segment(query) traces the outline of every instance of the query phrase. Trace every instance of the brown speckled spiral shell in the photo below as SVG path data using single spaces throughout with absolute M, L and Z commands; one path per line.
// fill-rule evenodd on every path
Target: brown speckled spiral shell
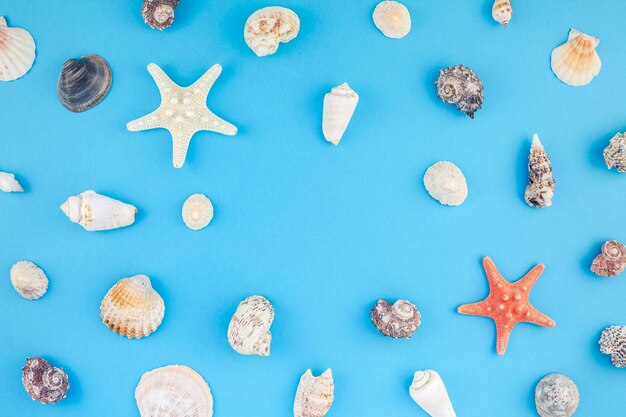
M 383 335 L 395 338 L 410 338 L 420 325 L 421 315 L 416 306 L 405 300 L 399 300 L 392 304 L 384 300 L 379 300 L 371 311 L 371 317 L 372 321 L 376 327 Z
M 39 356 L 32 358 L 28 358 L 26 364 L 22 369 L 23 373 L 22 380 L 24 387 L 33 400 L 37 401 L 43 404 L 49 404 L 56 403 L 66 397 L 66 393 L 69 388 L 68 375 L 60 368 L 54 367 L 47 361 Z
M 622 244 L 614 240 L 608 240 L 602 246 L 602 252 L 594 260 L 591 266 L 591 271 L 597 275 L 605 277 L 611 277 L 622 273 L 626 266 L 626 247 Z
M 457 65 L 440 70 L 439 78 L 435 84 L 438 91 L 438 95 L 444 102 L 448 103 L 455 104 L 459 110 L 467 114 L 470 118 L 474 118 L 474 112 L 481 108 L 483 100 L 483 86 L 479 77 L 470 69 L 462 65 Z
M 179 0 L 144 0 L 142 8 L 142 13 L 144 21 L 147 24 L 152 28 L 162 30 L 172 25 L 174 18 L 174 9 L 178 6 Z

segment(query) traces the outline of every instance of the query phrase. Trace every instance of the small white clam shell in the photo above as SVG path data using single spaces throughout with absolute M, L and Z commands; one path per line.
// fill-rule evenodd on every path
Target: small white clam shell
M 411 20 L 410 13 L 405 5 L 396 1 L 381 1 L 376 7 L 373 14 L 373 19 L 376 26 L 386 37 L 397 39 L 405 37 L 411 31 Z
M 35 59 L 35 52 L 36 46 L 33 38 L 27 30 L 20 28 L 8 27 L 5 17 L 0 16 L 0 81 L 11 81 L 19 78 L 25 75 L 31 68 Z
M 213 206 L 209 198 L 202 194 L 192 194 L 184 203 L 182 211 L 182 217 L 185 224 L 189 229 L 196 230 L 200 230 L 206 227 L 212 220 L 214 212 Z
M 350 122 L 359 100 L 359 96 L 346 82 L 336 87 L 332 88 L 331 92 L 326 94 L 324 100 L 322 128 L 325 139 L 335 145 L 339 143 Z
M 228 341 L 232 348 L 239 353 L 247 355 L 269 356 L 272 336 L 269 330 L 274 318 L 274 310 L 272 304 L 264 297 L 256 295 L 248 297 L 240 303 L 229 324 L 228 331 Z
M 247 19 L 244 30 L 244 38 L 247 44 L 257 56 L 261 57 L 276 53 L 280 43 L 286 43 L 294 39 L 298 34 L 300 26 L 300 21 L 296 13 L 289 9 L 282 7 L 274 6 L 260 9 L 255 12 Z
M 327 369 L 324 373 L 315 378 L 309 368 L 301 378 L 296 393 L 294 404 L 294 417 L 324 417 L 329 410 L 334 400 L 334 382 L 331 369 Z
M 461 171 L 454 163 L 447 161 L 440 161 L 429 167 L 424 176 L 423 180 L 425 187 L 430 195 L 444 205 L 457 206 L 462 204 L 465 200 L 468 194 L 468 189 L 465 177 Z
M 33 263 L 29 261 L 20 261 L 13 265 L 10 272 L 10 276 L 11 282 L 16 291 L 24 298 L 31 300 L 39 299 L 47 292 L 48 286 L 48 279 L 43 270 Z
M 9 173 L 5 172 L 0 172 L 0 190 L 4 192 L 22 192 L 24 191 L 22 187 L 19 183 L 15 178 L 14 174 Z

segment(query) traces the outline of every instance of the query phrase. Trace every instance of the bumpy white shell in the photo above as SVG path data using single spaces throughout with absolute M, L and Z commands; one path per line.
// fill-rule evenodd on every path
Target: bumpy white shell
M 413 381 L 410 387 L 409 393 L 413 400 L 427 413 L 433 417 L 457 417 L 450 400 L 445 386 L 440 376 L 436 371 L 429 370 L 415 372 Z
M 4 172 L 0 172 L 0 190 L 4 192 L 22 192 L 24 191 L 22 187 L 19 183 L 15 178 L 14 174 Z
M 355 91 L 351 89 L 346 82 L 336 87 L 332 88 L 331 92 L 326 94 L 324 100 L 323 117 L 322 128 L 325 139 L 335 145 L 339 143 L 350 122 L 359 100 L 359 96 Z
M 112 330 L 122 336 L 138 339 L 147 336 L 156 330 L 163 320 L 165 309 L 164 301 L 158 293 L 153 289 L 149 278 L 144 275 L 137 275 L 130 278 L 125 278 L 117 282 L 107 293 L 101 303 L 100 310 L 103 323 Z
M 210 388 L 202 376 L 189 367 L 181 365 L 171 365 L 147 372 L 142 377 L 135 391 L 135 397 L 141 417 L 213 417 L 213 399 Z
M 27 30 L 20 28 L 8 27 L 5 17 L 0 16 L 0 81 L 11 81 L 19 78 L 26 74 L 32 67 L 35 59 L 35 43 L 33 38 Z
M 411 19 L 409 11 L 404 4 L 394 1 L 381 1 L 376 7 L 373 14 L 373 19 L 376 26 L 384 35 L 390 38 L 399 39 L 405 37 L 411 31 Z
M 595 49 L 600 43 L 599 39 L 590 35 L 585 34 L 575 29 L 571 29 L 569 35 L 567 42 L 555 48 L 552 53 L 551 58 L 551 68 L 555 75 L 563 82 L 572 86 L 582 86 L 591 82 L 600 72 L 602 63 Z
M 512 6 L 510 0 L 495 0 L 492 9 L 492 16 L 495 21 L 506 27 L 509 23 L 512 17 Z
M 261 296 L 250 296 L 240 303 L 229 324 L 228 331 L 228 341 L 232 348 L 239 353 L 247 355 L 269 356 L 272 336 L 269 330 L 274 318 L 274 312 L 273 307 L 267 299 Z
M 137 211 L 136 207 L 108 197 L 98 194 L 92 190 L 88 190 L 76 196 L 69 197 L 60 207 L 63 212 L 72 222 L 80 224 L 86 231 L 98 231 L 114 229 L 124 227 L 133 224 L 135 219 L 135 215 Z
M 274 6 L 260 9 L 253 13 L 246 22 L 244 30 L 244 37 L 247 44 L 254 52 L 259 57 L 275 54 L 280 43 L 286 43 L 294 39 L 298 34 L 300 26 L 300 21 L 296 13 L 287 8 Z
M 187 227 L 193 230 L 200 230 L 206 227 L 212 220 L 214 212 L 213 206 L 209 198 L 202 194 L 192 194 L 184 203 L 182 211 L 182 217 L 184 222 Z
M 11 282 L 16 291 L 24 298 L 31 300 L 39 299 L 47 292 L 48 286 L 48 279 L 43 270 L 33 263 L 29 261 L 20 261 L 13 265 L 10 271 L 10 276 Z
M 576 385 L 571 379 L 564 375 L 560 374 L 550 374 L 541 379 L 537 385 L 535 391 L 535 403 L 538 414 L 542 417 L 571 417 L 576 411 L 579 404 L 579 392 Z
M 461 171 L 454 163 L 447 161 L 440 161 L 429 167 L 424 176 L 423 180 L 425 187 L 430 195 L 444 205 L 457 206 L 461 205 L 465 200 L 468 194 L 468 189 L 465 177 Z
M 331 369 L 327 369 L 323 374 L 318 377 L 313 376 L 309 368 L 301 378 L 296 393 L 294 405 L 294 417 L 323 417 L 329 410 L 334 400 L 334 383 Z

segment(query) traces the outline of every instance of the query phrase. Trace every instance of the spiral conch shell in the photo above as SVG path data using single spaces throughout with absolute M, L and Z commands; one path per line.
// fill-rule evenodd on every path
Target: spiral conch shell
M 482 82 L 478 76 L 470 69 L 462 65 L 456 65 L 441 70 L 436 84 L 438 95 L 445 103 L 455 104 L 458 109 L 467 114 L 470 118 L 474 119 L 474 113 L 481 108 L 483 100 L 483 87 Z
M 6 20 L 3 16 L 0 16 L 0 81 L 10 81 L 15 80 L 23 76 L 32 68 L 35 58 L 35 52 L 36 46 L 33 38 L 27 30 L 20 28 L 8 27 Z
M 31 300 L 35 300 L 40 298 L 47 292 L 48 286 L 48 279 L 43 270 L 33 263 L 29 261 L 20 261 L 13 265 L 10 271 L 10 276 L 11 282 L 16 291 L 24 298 Z
M 98 231 L 114 229 L 124 227 L 133 224 L 135 219 L 135 215 L 137 211 L 136 207 L 97 193 L 92 190 L 88 190 L 76 196 L 69 197 L 60 207 L 63 212 L 72 222 L 80 224 L 86 231 Z
M 301 378 L 296 393 L 294 405 L 294 417 L 324 417 L 329 410 L 334 400 L 334 383 L 331 369 L 327 369 L 324 373 L 315 378 L 309 368 Z
M 372 321 L 376 327 L 383 335 L 395 338 L 410 338 L 420 325 L 421 314 L 415 305 L 405 300 L 399 300 L 392 304 L 384 300 L 379 300 L 371 311 L 371 317 Z
M 541 143 L 537 134 L 534 134 L 529 157 L 528 168 L 528 184 L 525 193 L 525 200 L 530 207 L 539 208 L 545 208 L 551 206 L 554 193 L 555 182 L 552 173 L 552 169 L 550 159 Z
M 259 57 L 275 54 L 280 43 L 286 43 L 294 39 L 298 34 L 300 27 L 300 21 L 296 13 L 289 9 L 282 7 L 274 6 L 260 9 L 255 12 L 247 19 L 244 30 L 244 39 L 251 50 Z
M 25 389 L 32 399 L 43 404 L 51 404 L 56 403 L 65 398 L 69 387 L 68 375 L 60 368 L 54 367 L 47 361 L 39 356 L 32 358 L 28 358 L 26 364 L 22 369 L 22 382 Z
M 608 146 L 604 149 L 603 154 L 606 164 L 609 169 L 616 167 L 617 171 L 622 173 L 626 172 L 626 134 L 622 133 L 617 133 L 610 141 Z
M 174 9 L 178 6 L 179 0 L 144 0 L 142 7 L 142 15 L 145 23 L 155 29 L 162 30 L 172 25 L 174 18 Z
M 386 37 L 397 39 L 405 37 L 411 31 L 411 20 L 410 13 L 405 5 L 396 1 L 381 1 L 376 7 L 373 14 L 373 19 L 376 26 Z
M 423 182 L 428 193 L 442 204 L 452 206 L 459 206 L 464 202 L 468 194 L 468 187 L 465 177 L 462 172 L 454 163 L 447 161 L 439 161 L 428 168 L 423 178 Z
M 239 353 L 247 355 L 269 356 L 272 336 L 269 330 L 274 318 L 274 312 L 273 307 L 269 301 L 265 297 L 259 296 L 250 296 L 240 303 L 230 322 L 228 329 L 228 341 L 232 348 Z
M 576 385 L 571 379 L 564 375 L 560 374 L 550 374 L 541 379 L 537 385 L 535 391 L 535 403 L 538 414 L 542 417 L 571 417 L 576 411 L 579 404 L 579 393 Z
M 144 275 L 137 275 L 130 278 L 125 278 L 117 282 L 107 293 L 101 303 L 100 310 L 103 323 L 115 332 L 125 337 L 138 339 L 149 335 L 156 330 L 163 320 L 165 309 L 164 301 L 158 293 L 153 289 L 149 278 Z
M 568 38 L 567 42 L 555 48 L 552 53 L 551 58 L 551 66 L 552 70 L 559 80 L 571 86 L 582 86 L 591 82 L 600 72 L 602 63 L 595 49 L 600 43 L 599 39 L 590 35 L 585 34 L 575 29 L 571 29 Z
M 509 23 L 512 17 L 512 6 L 510 0 L 495 0 L 492 9 L 492 16 L 495 21 L 506 27 Z
M 604 277 L 612 277 L 621 274 L 626 269 L 626 247 L 618 241 L 612 240 L 608 240 L 602 246 L 601 253 L 592 261 L 591 270 L 594 274 Z
M 611 360 L 614 366 L 618 368 L 626 368 L 626 326 L 610 326 L 603 331 L 599 341 L 601 353 L 611 355 Z
M 350 122 L 359 100 L 359 96 L 346 82 L 336 87 L 332 88 L 331 92 L 326 94 L 324 100 L 322 129 L 325 139 L 335 145 L 339 143 Z
M 435 370 L 416 371 L 409 391 L 411 398 L 427 413 L 433 417 L 457 417 L 453 408 L 445 386 L 439 374 Z
M 189 367 L 181 365 L 170 365 L 147 372 L 141 378 L 135 390 L 135 397 L 141 417 L 213 417 L 213 399 L 210 388 L 201 375 Z
M 15 179 L 15 175 L 10 173 L 4 172 L 0 172 L 0 190 L 4 192 L 22 192 L 24 191 L 22 187 L 19 182 Z

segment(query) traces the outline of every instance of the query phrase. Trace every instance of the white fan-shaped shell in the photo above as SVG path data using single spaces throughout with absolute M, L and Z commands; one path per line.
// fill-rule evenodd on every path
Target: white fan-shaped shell
M 147 372 L 142 377 L 135 391 L 135 397 L 141 417 L 213 417 L 213 399 L 210 388 L 202 376 L 189 367 L 181 365 L 171 365 Z
M 294 404 L 294 417 L 323 417 L 329 410 L 334 400 L 334 383 L 331 369 L 327 369 L 323 374 L 317 377 L 313 376 L 309 368 L 301 378 L 296 393 Z
M 386 37 L 397 39 L 405 37 L 411 31 L 411 19 L 409 11 L 405 5 L 396 1 L 381 1 L 376 7 L 373 14 L 373 19 L 376 26 Z
M 461 171 L 454 163 L 447 161 L 440 161 L 429 167 L 424 176 L 423 180 L 425 187 L 430 195 L 444 205 L 457 206 L 464 202 L 468 194 L 468 189 L 465 177 Z
M 31 68 L 35 59 L 35 43 L 33 38 L 27 30 L 20 28 L 8 27 L 5 18 L 0 15 L 0 81 L 11 81 L 19 78 L 26 74 Z
M 92 190 L 88 190 L 77 196 L 69 197 L 60 207 L 63 212 L 72 222 L 80 224 L 86 231 L 96 231 L 109 230 L 124 227 L 134 223 L 137 209 L 133 206 L 97 193 Z
M 298 34 L 300 26 L 300 21 L 296 13 L 289 9 L 283 7 L 273 6 L 263 8 L 256 11 L 247 19 L 244 30 L 244 38 L 247 44 L 254 52 L 259 57 L 275 54 L 280 43 L 286 43 L 294 39 Z
M 555 75 L 563 82 L 572 86 L 582 86 L 591 82 L 600 72 L 602 63 L 595 49 L 600 43 L 599 39 L 581 32 L 571 28 L 567 42 L 555 48 L 552 53 L 551 58 L 551 68 Z
M 13 265 L 10 272 L 10 276 L 11 282 L 16 291 L 24 298 L 31 300 L 34 300 L 42 297 L 47 292 L 48 286 L 48 280 L 46 275 L 43 270 L 33 263 L 29 261 L 20 261 Z
M 192 194 L 184 203 L 182 211 L 182 217 L 184 222 L 187 227 L 193 230 L 199 230 L 205 228 L 212 220 L 214 212 L 213 206 L 208 197 L 202 194 Z
M 436 371 L 429 370 L 415 372 L 413 381 L 410 387 L 409 393 L 413 400 L 427 413 L 433 417 L 457 417 L 453 408 L 445 386 L 440 376 Z
M 492 9 L 492 16 L 495 21 L 506 27 L 509 23 L 512 17 L 512 6 L 510 0 L 495 0 Z
M 232 348 L 239 353 L 247 355 L 269 356 L 272 336 L 269 330 L 274 318 L 274 312 L 272 304 L 265 297 L 259 296 L 250 296 L 240 303 L 229 324 L 228 331 L 228 341 Z
M 359 96 L 355 91 L 351 89 L 347 83 L 342 84 L 333 88 L 330 93 L 326 94 L 324 100 L 323 117 L 322 128 L 325 139 L 335 145 L 339 143 L 350 122 L 359 100 Z
M 19 183 L 15 178 L 14 174 L 4 172 L 0 172 L 0 190 L 4 192 L 22 192 L 24 191 L 22 187 Z

